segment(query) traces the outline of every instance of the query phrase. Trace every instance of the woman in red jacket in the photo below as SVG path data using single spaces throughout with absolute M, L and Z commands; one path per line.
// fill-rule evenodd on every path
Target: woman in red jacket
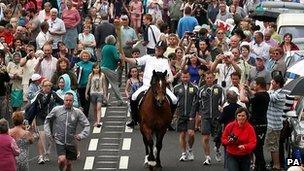
M 256 145 L 257 140 L 256 139 L 256 135 L 254 129 L 250 124 L 248 121 L 249 117 L 249 113 L 247 109 L 245 108 L 238 108 L 236 112 L 236 120 L 230 123 L 226 126 L 222 135 L 222 142 L 225 147 L 226 147 L 227 157 L 227 165 L 228 171 L 250 171 L 250 155 L 254 149 Z

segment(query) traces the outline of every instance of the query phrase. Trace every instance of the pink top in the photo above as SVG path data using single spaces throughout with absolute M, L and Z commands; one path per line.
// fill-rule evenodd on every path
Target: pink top
M 0 134 L 0 166 L 1 170 L 10 171 L 16 171 L 16 163 L 15 156 L 19 155 L 20 151 L 15 141 L 10 135 L 6 134 Z
M 130 2 L 130 6 L 131 8 L 129 9 L 132 9 L 131 14 L 133 16 L 140 17 L 142 13 L 142 3 L 143 2 L 139 1 L 136 3 L 133 1 Z
M 64 11 L 63 9 L 62 15 L 62 19 L 65 24 L 65 27 L 68 28 L 73 28 L 77 26 L 81 19 L 80 16 L 79 12 L 75 9 L 70 9 L 72 10 L 65 9 Z

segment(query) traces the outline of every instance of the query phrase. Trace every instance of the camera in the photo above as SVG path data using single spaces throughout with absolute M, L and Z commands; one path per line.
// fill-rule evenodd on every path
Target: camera
M 226 86 L 226 81 L 222 81 L 221 84 L 221 85 L 224 89 Z
M 232 143 L 236 143 L 238 139 L 238 138 L 234 133 L 230 133 L 230 135 L 228 137 L 228 142 Z

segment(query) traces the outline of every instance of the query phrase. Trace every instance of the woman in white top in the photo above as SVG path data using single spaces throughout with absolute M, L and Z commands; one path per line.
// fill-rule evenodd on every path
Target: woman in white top
M 96 45 L 96 43 L 95 38 L 93 34 L 91 32 L 90 34 L 91 28 L 89 25 L 84 25 L 83 32 L 78 35 L 79 44 L 82 44 L 85 50 L 89 51 L 93 57 L 94 59 L 95 57 L 94 49 Z

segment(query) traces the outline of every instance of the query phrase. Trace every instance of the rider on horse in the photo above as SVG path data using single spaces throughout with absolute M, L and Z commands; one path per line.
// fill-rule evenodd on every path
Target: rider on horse
M 149 89 L 151 80 L 153 73 L 153 69 L 157 72 L 163 72 L 167 71 L 168 75 L 168 77 L 167 81 L 172 84 L 173 79 L 173 75 L 171 71 L 170 66 L 168 59 L 163 56 L 163 55 L 166 50 L 167 46 L 165 42 L 163 41 L 159 41 L 155 47 L 155 56 L 147 55 L 145 55 L 141 57 L 136 59 L 134 58 L 127 58 L 123 55 L 122 54 L 122 59 L 126 61 L 128 63 L 139 65 L 145 65 L 145 67 L 143 77 L 143 85 L 135 92 L 134 92 L 130 101 L 131 113 L 132 117 L 132 121 L 129 123 L 127 125 L 132 127 L 137 124 L 138 120 L 138 107 L 139 99 L 140 101 L 139 95 L 146 92 Z M 171 105 L 171 111 L 173 115 L 176 108 L 177 102 L 178 101 L 176 96 L 172 93 L 170 89 L 166 88 L 166 92 L 167 96 L 170 101 Z

